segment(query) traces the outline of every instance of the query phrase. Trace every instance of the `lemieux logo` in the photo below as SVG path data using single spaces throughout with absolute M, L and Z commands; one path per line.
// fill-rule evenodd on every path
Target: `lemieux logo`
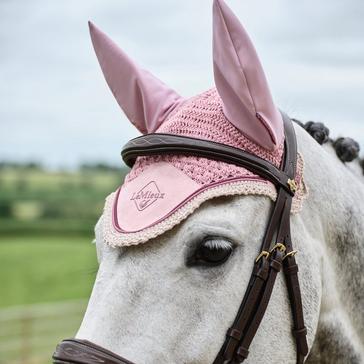
M 165 193 L 160 192 L 160 191 L 156 183 L 157 182 L 151 181 L 145 186 L 140 190 L 138 192 L 134 192 L 130 200 L 134 201 L 134 202 L 136 206 L 139 211 L 143 211 L 144 210 L 160 199 L 164 199 L 165 197 Z

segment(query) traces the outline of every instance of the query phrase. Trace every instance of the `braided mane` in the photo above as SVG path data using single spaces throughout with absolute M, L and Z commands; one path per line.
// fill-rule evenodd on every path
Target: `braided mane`
M 360 147 L 359 143 L 353 139 L 349 137 L 340 137 L 335 140 L 329 137 L 330 130 L 326 127 L 324 123 L 320 122 L 309 121 L 304 123 L 296 119 L 291 119 L 296 123 L 304 129 L 321 145 L 328 143 L 330 143 L 334 149 L 338 158 L 344 163 L 355 161 L 359 161 L 358 162 L 362 169 L 363 174 L 364 176 L 364 158 L 359 158 Z

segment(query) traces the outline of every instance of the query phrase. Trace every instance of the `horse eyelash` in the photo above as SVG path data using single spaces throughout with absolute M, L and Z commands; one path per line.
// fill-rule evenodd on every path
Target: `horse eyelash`
M 218 249 L 231 250 L 233 249 L 233 245 L 229 240 L 221 238 L 213 237 L 208 237 L 206 238 L 205 238 L 202 244 L 211 249 Z

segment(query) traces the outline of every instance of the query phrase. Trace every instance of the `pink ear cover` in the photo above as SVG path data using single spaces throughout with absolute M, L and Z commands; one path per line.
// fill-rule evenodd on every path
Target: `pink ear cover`
M 119 104 L 130 119 L 142 133 L 166 133 L 214 141 L 247 151 L 279 167 L 281 163 L 284 147 L 283 120 L 273 102 L 263 70 L 253 45 L 239 21 L 222 0 L 213 0 L 213 49 L 214 71 L 216 87 L 192 98 L 185 100 L 149 73 L 140 68 L 102 32 L 90 23 L 91 38 L 105 78 Z M 103 237 L 110 246 L 126 246 L 144 243 L 159 236 L 179 224 L 203 203 L 215 197 L 238 195 L 260 195 L 275 200 L 276 192 L 274 185 L 244 168 L 204 158 L 171 154 L 161 156 L 139 157 L 120 188 L 107 198 L 102 219 Z M 299 155 L 296 179 L 298 190 L 293 200 L 292 213 L 298 212 L 307 193 L 303 178 L 303 160 Z
M 118 103 L 132 123 L 143 133 L 150 133 L 155 131 L 162 123 L 170 112 L 183 101 L 183 98 L 151 74 L 137 66 L 109 37 L 96 27 L 93 23 L 89 22 L 90 33 L 95 52 L 106 80 L 112 92 Z
M 162 156 L 139 157 L 120 188 L 107 198 L 102 221 L 104 238 L 107 243 L 114 246 L 125 246 L 143 243 L 164 233 L 180 223 L 204 202 L 215 197 L 237 195 L 262 195 L 274 200 L 276 196 L 276 191 L 274 186 L 248 170 L 237 166 L 203 158 L 178 155 L 166 155 Z M 283 141 L 274 151 L 269 151 L 245 136 L 228 121 L 223 111 L 223 104 L 215 88 L 188 100 L 175 110 L 158 129 L 157 132 L 193 137 L 222 143 L 248 151 L 278 166 L 281 162 L 283 150 Z M 300 187 L 293 201 L 293 213 L 298 211 L 307 192 L 302 179 L 303 161 L 299 157 L 296 181 Z
M 254 47 L 247 33 L 237 18 L 223 0 L 214 0 L 213 7 L 213 59 L 215 82 L 218 92 L 223 102 L 224 113 L 232 124 L 248 137 L 267 150 L 273 150 L 280 145 L 284 137 L 284 133 L 282 117 L 274 104 L 264 72 Z

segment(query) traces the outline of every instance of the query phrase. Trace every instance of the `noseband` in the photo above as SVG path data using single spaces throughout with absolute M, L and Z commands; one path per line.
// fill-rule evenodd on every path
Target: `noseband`
M 285 150 L 281 169 L 256 156 L 236 148 L 214 142 L 169 134 L 150 134 L 136 138 L 127 143 L 123 149 L 122 154 L 123 160 L 128 166 L 132 167 L 137 157 L 142 156 L 169 154 L 179 154 L 210 158 L 243 167 L 273 183 L 277 189 L 277 196 L 263 240 L 260 251 L 255 261 L 252 274 L 247 289 L 232 326 L 228 329 L 225 340 L 213 364 L 231 364 L 242 363 L 248 356 L 250 345 L 261 323 L 270 299 L 278 272 L 283 268 L 286 280 L 292 313 L 293 321 L 293 328 L 292 332 L 295 339 L 297 356 L 297 364 L 302 364 L 308 352 L 307 333 L 304 322 L 300 288 L 298 278 L 298 268 L 295 258 L 295 251 L 292 245 L 290 229 L 290 215 L 292 200 L 297 188 L 295 181 L 297 157 L 297 147 L 295 134 L 292 123 L 288 116 L 282 113 L 285 129 Z M 53 356 L 54 364 L 134 364 L 113 353 L 87 341 L 75 339 L 61 341 Z

